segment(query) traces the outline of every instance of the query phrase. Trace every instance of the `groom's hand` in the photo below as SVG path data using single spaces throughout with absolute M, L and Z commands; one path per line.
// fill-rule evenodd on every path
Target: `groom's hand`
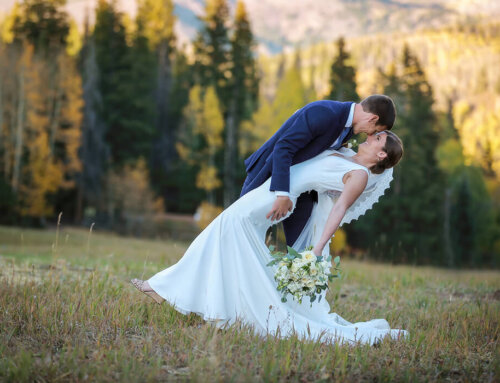
M 278 196 L 275 201 L 270 211 L 266 216 L 267 219 L 271 219 L 272 221 L 282 219 L 290 210 L 292 212 L 293 204 L 289 197 L 285 196 Z

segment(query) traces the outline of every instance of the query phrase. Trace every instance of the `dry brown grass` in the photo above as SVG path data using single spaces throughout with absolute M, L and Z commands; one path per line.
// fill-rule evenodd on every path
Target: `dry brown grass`
M 167 305 L 158 306 L 132 288 L 127 281 L 132 277 L 147 277 L 173 263 L 182 256 L 186 243 L 137 240 L 102 234 L 94 230 L 87 250 L 88 232 L 62 229 L 58 237 L 57 254 L 52 247 L 56 232 L 0 228 L 0 381 L 36 381 L 221 381 L 464 381 L 491 382 L 500 380 L 500 273 L 496 271 L 455 271 L 426 267 L 394 266 L 343 260 L 344 278 L 340 284 L 333 284 L 328 296 L 334 311 L 350 321 L 386 318 L 393 328 L 409 329 L 410 337 L 407 341 L 386 340 L 377 347 L 328 345 L 291 339 L 259 338 L 247 326 L 239 325 L 225 331 L 217 330 L 194 315 L 183 316 Z

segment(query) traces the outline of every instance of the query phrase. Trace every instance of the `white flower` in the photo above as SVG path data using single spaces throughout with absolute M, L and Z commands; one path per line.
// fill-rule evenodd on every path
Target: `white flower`
M 350 150 L 351 149 L 353 145 L 350 143 L 349 142 L 347 146 Z
M 312 263 L 310 267 L 310 271 L 309 271 L 311 276 L 314 276 L 318 274 L 318 269 L 316 265 L 316 263 Z
M 331 263 L 325 260 L 324 260 L 319 264 L 321 264 L 321 268 L 326 271 L 330 269 L 331 265 Z
M 305 262 L 309 263 L 316 262 L 317 257 L 316 256 L 312 251 L 306 251 L 302 253 L 302 258 Z
M 310 280 L 307 284 L 306 286 L 310 289 L 312 290 L 312 288 L 313 290 L 316 284 L 314 280 Z
M 289 284 L 288 289 L 293 293 L 294 293 L 300 289 L 301 287 L 298 283 L 294 282 L 293 282 Z

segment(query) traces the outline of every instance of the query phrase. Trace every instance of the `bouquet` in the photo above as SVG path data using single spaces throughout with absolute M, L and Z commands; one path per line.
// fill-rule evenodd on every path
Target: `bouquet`
M 288 246 L 288 254 L 275 250 L 274 246 L 268 247 L 273 260 L 266 265 L 268 266 L 278 265 L 274 278 L 278 283 L 277 290 L 282 293 L 282 302 L 287 302 L 287 294 L 291 294 L 294 299 L 301 304 L 303 297 L 309 296 L 311 305 L 318 297 L 318 303 L 322 297 L 321 293 L 328 288 L 328 282 L 340 276 L 340 257 L 336 256 L 333 261 L 335 274 L 331 273 L 331 255 L 325 259 L 321 256 L 316 256 L 312 250 L 312 246 L 300 253 Z

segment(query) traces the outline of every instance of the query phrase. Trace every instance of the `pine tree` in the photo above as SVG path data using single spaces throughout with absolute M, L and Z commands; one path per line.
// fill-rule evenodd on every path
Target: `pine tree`
M 437 156 L 440 167 L 446 175 L 445 208 L 445 224 L 444 224 L 446 243 L 447 264 L 451 267 L 464 266 L 475 266 L 487 264 L 494 265 L 495 260 L 492 256 L 493 251 L 495 224 L 494 207 L 492 199 L 487 189 L 485 178 L 482 171 L 479 167 L 466 164 L 462 147 L 457 138 L 450 138 L 438 147 Z
M 83 81 L 83 97 L 84 101 L 80 155 L 82 162 L 82 170 L 78 178 L 78 188 L 77 207 L 75 217 L 78 223 L 82 219 L 84 205 L 94 207 L 99 213 L 105 210 L 103 188 L 110 158 L 110 151 L 109 146 L 105 139 L 106 131 L 106 126 L 100 111 L 102 100 L 102 96 L 99 87 L 99 70 L 97 64 L 95 37 L 89 33 L 88 22 L 86 22 L 84 42 L 80 57 L 80 64 Z
M 123 20 L 122 14 L 118 12 L 113 4 L 100 0 L 96 12 L 96 23 L 93 36 L 96 44 L 96 56 L 99 73 L 99 89 L 102 96 L 102 105 L 100 113 L 106 125 L 106 140 L 110 146 L 112 166 L 119 167 L 128 161 L 135 162 L 138 157 L 149 157 L 154 135 L 154 127 L 152 121 L 151 103 L 147 103 L 150 82 L 147 77 L 149 73 L 143 64 L 147 65 L 148 58 L 141 40 L 136 47 L 130 47 L 127 43 L 127 33 Z
M 350 58 L 350 54 L 345 49 L 345 39 L 342 37 L 337 40 L 337 55 L 331 67 L 330 76 L 330 92 L 327 98 L 332 100 L 341 101 L 352 101 L 359 102 L 359 96 L 356 90 L 355 68 L 349 64 Z
M 202 29 L 198 34 L 194 44 L 195 56 L 195 73 L 197 77 L 197 82 L 204 87 L 213 86 L 215 87 L 219 99 L 223 108 L 228 105 L 231 94 L 229 90 L 228 84 L 230 73 L 230 52 L 231 48 L 228 27 L 229 9 L 226 0 L 207 0 L 205 8 L 205 16 L 201 18 L 203 25 Z
M 238 147 L 240 126 L 242 121 L 250 119 L 253 111 L 255 111 L 258 94 L 258 82 L 256 70 L 256 64 L 253 55 L 253 36 L 245 7 L 243 1 L 238 1 L 236 8 L 233 37 L 231 39 L 231 55 L 232 75 L 229 83 L 231 94 L 232 94 L 227 115 L 225 140 L 224 183 L 224 205 L 228 206 L 237 198 L 236 185 L 236 178 L 237 164 L 239 160 Z
M 153 62 L 138 64 L 146 72 L 151 73 L 142 78 L 142 82 L 148 83 L 152 88 L 151 92 L 154 98 L 152 102 L 147 96 L 148 101 L 154 108 L 155 144 L 153 148 L 153 168 L 160 168 L 163 176 L 171 170 L 175 156 L 175 133 L 178 123 L 172 119 L 173 109 L 172 105 L 178 101 L 174 100 L 177 96 L 173 91 L 174 82 L 173 67 L 176 56 L 174 25 L 175 26 L 174 6 L 172 0 L 141 0 L 138 7 L 137 24 L 137 35 L 136 46 L 142 41 L 149 45 L 150 55 L 152 54 Z M 147 57 L 147 53 L 145 48 L 140 56 Z M 182 110 L 183 104 L 177 111 Z
M 185 212 L 193 212 L 198 205 L 203 196 L 195 187 L 186 189 L 186 185 L 195 185 L 196 170 L 182 159 L 176 149 L 173 154 L 168 154 L 162 139 L 159 137 L 153 153 L 152 170 L 152 182 L 155 187 L 164 198 L 166 208 L 170 211 Z M 182 136 L 183 122 L 183 111 L 189 102 L 189 93 L 193 83 L 193 70 L 185 53 L 181 50 L 176 49 L 172 64 L 172 90 L 168 109 L 169 113 L 168 118 L 173 145 L 177 145 L 178 135 Z
M 406 151 L 402 160 L 394 169 L 394 179 L 386 194 L 362 220 L 356 221 L 351 229 L 350 238 L 354 243 L 361 244 L 369 248 L 372 255 L 379 258 L 396 262 L 426 263 L 428 262 L 443 263 L 443 216 L 443 175 L 438 167 L 435 152 L 438 142 L 438 134 L 435 128 L 435 116 L 432 110 L 433 98 L 431 89 L 416 57 L 405 47 L 400 65 L 402 73 L 398 74 L 394 65 L 386 76 L 385 93 L 394 99 L 398 115 L 394 131 L 402 140 Z
M 69 19 L 67 13 L 63 10 L 66 0 L 24 0 L 20 5 L 20 12 L 13 25 L 13 32 L 18 42 L 25 39 L 35 47 L 35 51 L 48 56 L 58 51 L 65 46 L 67 37 L 70 29 Z

